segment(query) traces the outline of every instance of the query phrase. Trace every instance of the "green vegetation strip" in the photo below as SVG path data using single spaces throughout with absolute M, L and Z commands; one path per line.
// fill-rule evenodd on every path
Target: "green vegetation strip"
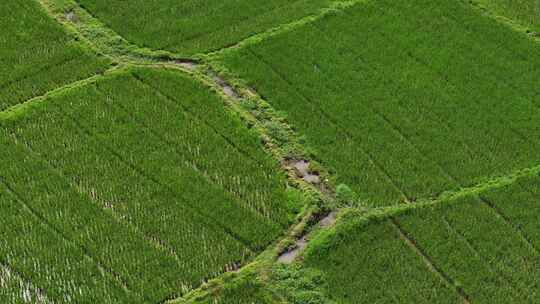
M 336 11 L 312 23 L 285 33 L 223 53 L 215 65 L 247 80 L 244 85 L 255 88 L 276 109 L 287 113 L 289 121 L 306 140 L 324 166 L 337 174 L 339 182 L 349 184 L 370 206 L 383 206 L 438 197 L 444 191 L 469 187 L 522 168 L 531 167 L 539 163 L 540 131 L 536 122 L 540 119 L 540 105 L 537 100 L 538 88 L 535 81 L 540 75 L 540 56 L 534 43 L 502 24 L 480 14 L 469 6 L 457 1 L 425 1 L 399 2 L 382 0 L 360 3 L 341 11 Z
M 5 16 L 0 21 L 0 43 L 1 47 L 0 52 L 0 112 L 8 107 L 43 94 L 48 91 L 74 81 L 85 78 L 105 70 L 109 64 L 108 60 L 97 56 L 91 50 L 84 48 L 71 36 L 65 32 L 59 24 L 49 18 L 36 1 L 14 0 L 12 1 L 3 1 L 0 5 L 0 11 L 5 12 Z
M 529 30 L 534 32 L 533 34 L 540 35 L 540 1 L 536 0 L 468 0 L 475 4 L 479 4 L 498 16 L 502 16 L 516 23 L 528 28 Z
M 26 276 L 37 276 L 31 281 L 49 288 L 65 288 L 46 274 L 66 276 L 66 295 L 83 302 L 128 302 L 153 303 L 171 298 L 226 270 L 235 268 L 271 243 L 290 223 L 294 216 L 288 207 L 285 178 L 276 162 L 263 151 L 257 135 L 246 129 L 239 118 L 223 109 L 222 100 L 197 81 L 179 72 L 170 70 L 130 69 L 104 76 L 99 80 L 73 90 L 64 91 L 30 106 L 19 115 L 13 115 L 1 120 L 2 159 L 0 180 L 14 197 L 14 204 L 24 205 L 47 233 L 88 261 L 89 265 L 64 275 L 61 267 L 70 267 L 73 262 L 53 264 L 35 240 L 29 239 L 25 247 L 38 251 L 30 259 L 10 242 L 0 257 L 17 259 L 8 263 Z M 35 261 L 48 269 L 42 276 L 27 261 Z M 101 273 L 95 281 L 87 282 L 83 278 L 94 277 L 92 268 Z M 76 258 L 65 252 L 66 258 Z M 88 290 L 78 294 L 78 288 Z

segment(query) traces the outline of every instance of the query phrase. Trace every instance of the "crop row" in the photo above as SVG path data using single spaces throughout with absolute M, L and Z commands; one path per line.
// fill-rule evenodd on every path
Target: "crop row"
M 36 1 L 15 0 L 11 1 L 3 1 L 0 5 L 0 11 L 6 12 L 0 22 L 0 46 L 0 96 L 0 111 L 8 107 L 44 93 L 55 88 L 79 79 L 85 78 L 102 71 L 107 67 L 109 61 L 98 57 L 89 50 L 78 45 L 74 38 L 63 31 L 60 25 L 46 14 Z
M 199 83 L 177 72 L 138 69 L 106 79 L 67 94 L 46 100 L 30 114 L 18 120 L 3 122 L 2 131 L 3 145 L 2 154 L 1 178 L 52 227 L 62 233 L 129 290 L 136 291 L 140 302 L 159 302 L 184 288 L 198 286 L 202 281 L 240 263 L 273 240 L 288 223 L 289 212 L 286 207 L 285 180 L 276 163 L 263 152 L 257 136 L 245 129 L 239 119 L 225 111 L 220 99 Z
M 238 1 L 220 1 L 216 0 L 208 1 L 195 0 L 178 2 L 169 0 L 157 2 L 140 0 L 134 1 L 77 0 L 80 4 L 103 22 L 128 40 L 140 46 L 156 49 L 164 49 L 188 55 L 209 51 L 232 45 L 239 41 L 252 35 L 283 23 L 289 22 L 305 16 L 329 4 L 330 0 L 320 0 L 310 1 L 306 0 Z M 119 11 L 128 13 L 131 18 L 125 18 L 118 14 Z
M 393 301 L 423 303 L 455 303 L 458 295 L 473 303 L 535 303 L 540 289 L 539 248 L 540 240 L 538 218 L 539 213 L 540 176 L 523 177 L 512 185 L 485 192 L 478 196 L 469 196 L 446 202 L 442 202 L 435 206 L 415 209 L 390 219 L 375 220 L 343 227 L 326 245 L 312 251 L 307 260 L 307 265 L 322 269 L 327 275 L 331 292 L 336 300 L 342 300 L 346 303 L 356 303 L 359 299 L 386 302 Z
M 382 205 L 437 196 L 443 191 L 476 184 L 491 176 L 534 165 L 540 162 L 538 154 L 540 106 L 536 97 L 539 92 L 534 80 L 540 76 L 540 56 L 535 45 L 510 29 L 476 12 L 458 1 L 416 1 L 411 2 L 369 1 L 329 16 L 296 30 L 227 53 L 221 60 L 224 65 L 244 79 L 276 108 L 287 113 L 289 122 L 302 134 L 324 164 L 337 173 L 339 181 L 348 184 L 372 204 Z

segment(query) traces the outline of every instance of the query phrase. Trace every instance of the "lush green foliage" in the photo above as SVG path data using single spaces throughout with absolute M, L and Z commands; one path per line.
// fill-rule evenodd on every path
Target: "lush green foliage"
M 462 290 L 464 295 L 473 303 L 535 303 L 540 286 L 540 239 L 538 219 L 540 212 L 540 176 L 523 177 L 514 184 L 488 191 L 478 196 L 469 196 L 446 202 L 442 202 L 432 207 L 416 208 L 390 219 L 374 220 L 350 220 L 352 224 L 345 225 L 309 250 L 307 257 L 307 265 L 323 270 L 329 281 L 329 295 L 334 295 L 338 303 L 356 303 L 361 299 L 366 302 L 433 303 L 457 303 L 456 295 L 441 286 L 440 276 L 434 274 L 435 269 L 448 279 L 445 286 L 451 285 Z M 432 268 L 427 267 L 426 258 L 432 263 Z M 410 241 L 400 236 L 400 230 Z M 411 245 L 417 248 L 413 251 Z
M 238 0 L 199 0 L 177 1 L 173 0 L 157 1 L 137 0 L 133 1 L 109 0 L 77 0 L 80 4 L 103 22 L 128 40 L 140 46 L 155 49 L 163 49 L 187 55 L 209 51 L 232 45 L 243 39 L 269 28 L 303 17 L 330 3 L 331 0 L 273 0 L 269 1 L 259 0 L 244 1 Z
M 298 264 L 289 265 L 277 264 L 271 272 L 271 282 L 267 288 L 271 290 L 285 299 L 286 303 L 297 304 L 334 304 L 334 302 L 328 299 L 326 295 L 327 286 L 323 272 L 314 269 L 303 267 Z
M 265 153 L 257 136 L 246 129 L 238 118 L 225 110 L 223 101 L 202 84 L 178 72 L 135 69 L 46 100 L 23 116 L 1 122 L 0 180 L 17 195 L 19 204 L 27 204 L 36 214 L 36 219 L 50 234 L 62 236 L 61 240 L 90 257 L 92 267 L 100 266 L 123 286 L 137 296 L 137 302 L 160 302 L 185 287 L 197 286 L 200 282 L 240 263 L 269 244 L 289 224 L 284 177 L 276 162 Z M 11 247 L 3 247 L 7 250 L 0 257 L 15 256 L 23 263 L 42 260 L 37 253 L 31 261 Z M 95 296 L 110 296 L 123 291 L 96 287 Z M 78 276 L 93 277 L 90 266 L 80 266 Z M 29 239 L 27 248 L 38 251 L 43 247 Z M 81 301 L 89 300 L 85 294 L 66 293 Z M 29 276 L 34 276 L 33 269 L 21 269 L 9 264 Z M 81 281 L 74 285 L 94 290 L 92 286 Z M 98 279 L 94 284 L 114 285 Z M 13 247 L 18 242 L 6 241 Z M 46 256 L 50 251 L 42 250 Z
M 257 281 L 257 278 L 249 277 L 232 282 L 228 282 L 221 288 L 217 292 L 202 299 L 197 299 L 194 301 L 188 303 L 192 304 L 274 304 L 275 302 L 270 299 L 265 289 L 264 285 Z
M 514 20 L 519 24 L 529 27 L 535 31 L 540 32 L 540 0 L 475 0 L 483 5 L 494 13 Z
M 231 71 L 243 78 L 276 108 L 287 112 L 289 121 L 307 140 L 323 164 L 338 173 L 338 182 L 348 184 L 363 199 L 377 205 L 391 204 L 438 196 L 441 192 L 479 183 L 490 177 L 538 164 L 540 141 L 538 88 L 537 81 L 540 76 L 540 55 L 537 45 L 504 25 L 484 16 L 459 1 L 434 0 L 396 1 L 381 0 L 361 3 L 298 29 L 237 50 L 228 51 L 222 61 Z
M 70 82 L 86 77 L 104 70 L 108 63 L 105 59 L 98 58 L 88 50 L 80 47 L 74 39 L 63 31 L 60 26 L 41 9 L 37 1 L 18 0 L 0 1 L 0 9 L 2 16 L 0 23 L 0 111 L 10 106 L 42 94 L 50 90 Z
M 254 271 L 242 271 L 237 274 L 227 274 L 219 283 L 213 282 L 216 286 L 208 288 L 202 294 L 192 295 L 188 299 L 172 302 L 178 304 L 283 304 L 287 303 L 292 304 L 336 304 L 327 298 L 326 293 L 326 286 L 322 272 L 316 269 L 303 267 L 299 264 L 286 265 L 282 264 L 276 264 L 274 265 L 266 265 Z

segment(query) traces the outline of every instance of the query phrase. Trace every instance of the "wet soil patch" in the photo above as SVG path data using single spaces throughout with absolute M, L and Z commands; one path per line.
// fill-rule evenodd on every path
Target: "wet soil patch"
M 286 264 L 290 264 L 295 261 L 298 256 L 303 252 L 309 243 L 309 239 L 307 234 L 303 234 L 300 238 L 296 240 L 296 242 L 285 251 L 278 256 L 278 262 Z M 320 219 L 317 224 L 320 228 L 325 229 L 330 227 L 334 225 L 337 219 L 337 211 L 333 211 L 328 214 Z
M 332 226 L 336 223 L 337 217 L 337 212 L 335 211 L 333 211 L 320 220 L 319 225 L 323 228 L 327 228 Z
M 79 18 L 78 17 L 75 13 L 75 12 L 71 10 L 66 13 L 65 14 L 65 18 L 69 21 L 74 23 L 78 22 Z
M 310 162 L 306 160 L 289 160 L 286 165 L 292 168 L 296 172 L 297 176 L 301 178 L 308 183 L 315 185 L 320 185 L 321 183 L 321 179 L 319 173 L 311 170 L 310 167 Z
M 296 241 L 295 245 L 287 251 L 281 254 L 278 258 L 278 262 L 286 264 L 290 264 L 295 260 L 298 255 L 304 251 L 308 244 L 308 241 L 305 235 L 303 237 Z
M 227 96 L 235 99 L 239 99 L 240 96 L 230 84 L 223 78 L 217 75 L 212 75 L 213 80 L 220 86 L 222 90 Z

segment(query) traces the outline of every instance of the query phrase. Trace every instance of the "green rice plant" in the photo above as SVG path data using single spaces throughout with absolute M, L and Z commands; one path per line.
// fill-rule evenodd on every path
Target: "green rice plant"
M 517 23 L 527 27 L 536 32 L 540 32 L 540 1 L 536 0 L 474 0 L 476 1 L 496 14 L 513 20 Z
M 333 0 L 281 0 L 261 1 L 218 0 L 204 1 L 200 0 L 178 1 L 169 0 L 163 1 L 152 1 L 138 0 L 129 2 L 117 0 L 112 1 L 102 0 L 77 0 L 80 5 L 107 25 L 131 42 L 139 46 L 155 49 L 162 49 L 186 55 L 208 52 L 233 45 L 243 39 L 268 29 L 303 17 L 315 13 L 319 9 L 330 4 Z
M 14 0 L 0 2 L 0 10 L 4 15 L 0 22 L 0 46 L 0 107 L 0 111 L 61 86 L 90 76 L 97 73 L 104 71 L 109 64 L 108 60 L 97 56 L 90 50 L 79 45 L 75 39 L 69 35 L 51 18 L 40 7 L 37 1 Z
M 32 285 L 37 288 L 51 300 L 57 303 L 99 303 L 138 302 L 137 297 L 125 290 L 111 274 L 106 272 L 87 255 L 85 251 L 63 236 L 62 232 L 54 230 L 31 209 L 24 206 L 24 201 L 12 193 L 3 180 L 0 183 L 0 200 L 2 204 L 2 223 L 0 227 L 2 238 L 0 242 L 0 260 L 3 265 L 8 265 L 9 278 L 4 268 L 2 275 L 4 281 L 15 275 L 29 280 Z M 17 291 L 17 287 L 10 284 L 13 294 L 9 295 L 1 291 L 2 297 L 7 297 L 21 303 L 28 303 L 25 299 L 34 299 L 24 289 Z
M 306 142 L 325 166 L 337 174 L 337 182 L 347 184 L 371 205 L 380 206 L 434 198 L 447 191 L 475 185 L 491 178 L 540 163 L 540 126 L 536 123 L 540 118 L 539 90 L 536 81 L 540 76 L 540 54 L 536 44 L 505 25 L 483 15 L 460 1 L 382 1 L 365 2 L 333 13 L 297 29 L 225 52 L 215 62 L 243 79 L 279 111 L 286 111 L 288 120 L 300 134 L 306 136 Z
M 3 303 L 10 303 L 17 304 L 28 303 L 47 304 L 53 302 L 44 294 L 43 290 L 38 289 L 30 283 L 22 279 L 20 275 L 5 265 L 0 265 L 0 301 Z

